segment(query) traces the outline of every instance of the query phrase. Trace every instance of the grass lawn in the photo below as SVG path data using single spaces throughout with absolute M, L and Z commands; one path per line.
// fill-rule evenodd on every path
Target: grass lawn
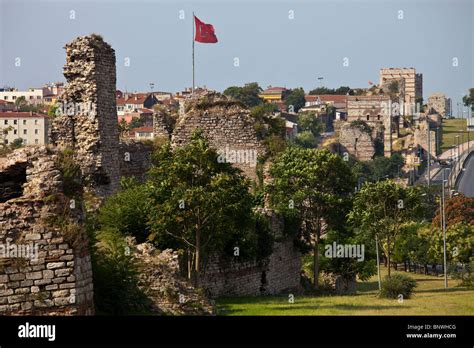
M 451 148 L 451 146 L 457 144 L 456 139 L 456 135 L 458 135 L 460 130 L 466 132 L 467 123 L 466 119 L 443 119 L 443 123 L 442 142 L 441 148 L 442 152 L 443 152 Z M 461 133 L 460 143 L 467 142 L 467 134 L 462 135 Z M 474 134 L 471 134 L 471 140 L 474 139 Z
M 222 298 L 217 301 L 218 315 L 256 315 L 260 316 L 269 315 L 474 315 L 474 291 L 459 287 L 454 287 L 457 283 L 453 280 L 449 279 L 447 292 L 444 288 L 444 281 L 442 277 L 427 276 L 418 274 L 400 272 L 416 279 L 418 285 L 412 298 L 406 299 L 401 303 L 394 299 L 381 299 L 377 297 L 378 287 L 376 275 L 366 282 L 358 282 L 358 291 L 357 295 L 337 296 L 295 296 L 294 303 L 289 303 L 288 296 L 268 296 L 256 297 Z

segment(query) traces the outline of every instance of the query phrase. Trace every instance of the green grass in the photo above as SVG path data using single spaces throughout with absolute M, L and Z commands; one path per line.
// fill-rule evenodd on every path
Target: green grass
M 443 119 L 443 123 L 442 142 L 441 148 L 442 152 L 449 150 L 452 146 L 457 144 L 456 135 L 460 134 L 461 135 L 459 142 L 462 143 L 467 141 L 467 136 L 465 133 L 464 135 L 459 133 L 459 131 L 465 132 L 467 127 L 467 123 L 466 119 Z M 471 134 L 471 139 L 473 139 L 474 134 Z
M 377 276 L 373 277 L 367 281 L 358 283 L 358 293 L 354 295 L 341 296 L 337 295 L 331 296 L 301 296 L 295 295 L 293 304 L 288 302 L 288 295 L 276 296 L 226 298 L 218 299 L 217 304 L 218 315 L 255 315 L 259 316 L 272 315 L 474 315 L 474 290 L 469 290 L 465 288 L 455 286 L 457 282 L 449 279 L 449 289 L 445 291 L 443 278 L 410 273 L 400 272 L 409 275 L 415 279 L 418 285 L 411 299 L 405 299 L 402 303 L 392 299 L 380 299 L 377 295 L 378 291 Z

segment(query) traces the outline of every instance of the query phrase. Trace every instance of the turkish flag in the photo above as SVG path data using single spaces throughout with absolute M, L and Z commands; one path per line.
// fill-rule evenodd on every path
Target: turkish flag
M 194 16 L 196 28 L 195 39 L 195 41 L 203 43 L 215 43 L 218 41 L 214 31 L 214 29 L 213 25 L 204 23 L 195 16 Z

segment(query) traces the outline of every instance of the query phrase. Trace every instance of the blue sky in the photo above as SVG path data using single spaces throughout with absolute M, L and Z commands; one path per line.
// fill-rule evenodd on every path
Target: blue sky
M 470 87 L 474 87 L 473 0 L 467 0 L 359 0 L 303 1 L 271 0 L 167 1 L 157 0 L 112 1 L 0 0 L 0 85 L 14 86 L 21 89 L 38 86 L 51 81 L 63 81 L 62 69 L 65 59 L 64 44 L 79 35 L 98 33 L 116 49 L 117 65 L 117 87 L 123 91 L 148 90 L 150 81 L 155 84 L 155 90 L 177 91 L 191 85 L 191 64 L 192 10 L 203 21 L 214 25 L 219 42 L 215 44 L 196 44 L 196 83 L 221 91 L 231 85 L 242 85 L 247 82 L 258 81 L 262 87 L 272 86 L 304 87 L 306 91 L 319 85 L 318 76 L 324 77 L 323 84 L 329 87 L 348 85 L 352 87 L 366 87 L 368 79 L 377 83 L 379 69 L 383 67 L 414 67 L 424 75 L 424 99 L 434 92 L 444 92 L 457 103 Z M 21 65 L 16 68 L 14 60 L 21 57 Z M 124 66 L 126 57 L 130 59 L 130 67 Z M 348 58 L 349 66 L 343 66 L 344 58 Z M 234 66 L 235 57 L 239 59 L 239 67 Z M 180 11 L 184 11 L 185 19 L 180 19 Z M 453 66 L 453 58 L 457 58 L 458 66 Z M 72 10 L 76 18 L 70 19 Z

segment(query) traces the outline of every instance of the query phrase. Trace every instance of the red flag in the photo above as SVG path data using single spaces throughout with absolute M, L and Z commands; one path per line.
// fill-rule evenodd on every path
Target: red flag
M 196 28 L 195 39 L 195 41 L 203 43 L 215 43 L 218 41 L 214 31 L 214 29 L 213 25 L 204 23 L 201 21 L 195 16 L 194 16 Z

